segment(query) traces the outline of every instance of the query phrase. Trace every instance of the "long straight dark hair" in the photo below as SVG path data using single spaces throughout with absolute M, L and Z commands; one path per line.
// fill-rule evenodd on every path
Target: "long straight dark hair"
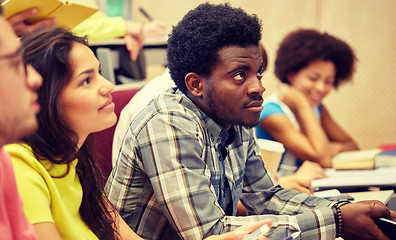
M 25 53 L 25 60 L 33 66 L 43 77 L 43 82 L 42 86 L 38 91 L 39 96 L 38 101 L 41 107 L 41 110 L 38 115 L 39 128 L 35 134 L 24 139 L 24 140 L 32 149 L 35 156 L 38 160 L 48 160 L 54 164 L 68 164 L 68 169 L 64 176 L 69 172 L 71 162 L 77 158 L 78 162 L 76 167 L 76 171 L 81 183 L 83 191 L 83 197 L 79 212 L 83 220 L 98 238 L 102 240 L 112 239 L 117 239 L 118 233 L 113 229 L 114 221 L 107 207 L 108 202 L 104 199 L 105 195 L 103 191 L 103 179 L 100 170 L 94 160 L 95 158 L 92 135 L 89 136 L 79 150 L 78 147 L 78 136 L 68 125 L 65 121 L 60 111 L 60 95 L 62 90 L 71 78 L 74 70 L 71 65 L 69 56 L 73 46 L 76 43 L 87 45 L 87 39 L 75 36 L 68 30 L 58 27 L 35 32 L 24 36 L 22 42 Z

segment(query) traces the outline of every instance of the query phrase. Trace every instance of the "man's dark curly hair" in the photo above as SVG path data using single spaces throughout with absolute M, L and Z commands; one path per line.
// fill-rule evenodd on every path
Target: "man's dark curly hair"
M 336 74 L 334 83 L 334 87 L 337 88 L 342 82 L 346 82 L 350 80 L 355 70 L 355 63 L 357 59 L 351 47 L 345 42 L 337 38 L 326 33 L 323 34 L 315 30 L 309 29 L 300 29 L 287 35 L 281 43 L 278 49 L 275 64 L 275 75 L 284 83 L 290 84 L 287 77 L 291 73 L 296 73 L 307 66 L 311 63 L 317 60 L 324 60 L 333 62 L 336 69 Z
M 227 4 L 213 5 L 205 2 L 187 13 L 183 18 L 173 29 L 168 41 L 168 66 L 172 78 L 177 86 L 182 92 L 186 92 L 185 77 L 188 73 L 193 72 L 202 76 L 210 76 L 212 69 L 218 62 L 218 51 L 227 46 L 234 46 L 245 47 L 249 45 L 253 45 L 257 46 L 261 38 L 261 22 L 256 15 L 249 15 L 240 8 L 233 8 Z

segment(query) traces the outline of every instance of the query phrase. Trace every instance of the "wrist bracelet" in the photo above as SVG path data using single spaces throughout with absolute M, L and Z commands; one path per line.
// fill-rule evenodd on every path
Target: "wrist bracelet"
M 343 228 L 343 220 L 341 211 L 340 207 L 337 203 L 332 206 L 336 209 L 337 216 L 336 227 L 337 232 L 336 230 L 336 238 L 341 237 L 341 235 Z
M 337 215 L 336 228 L 337 232 L 336 237 L 341 237 L 341 235 L 343 228 L 343 220 L 340 207 L 347 204 L 352 203 L 349 201 L 345 200 L 342 200 L 335 202 L 333 206 L 336 210 Z

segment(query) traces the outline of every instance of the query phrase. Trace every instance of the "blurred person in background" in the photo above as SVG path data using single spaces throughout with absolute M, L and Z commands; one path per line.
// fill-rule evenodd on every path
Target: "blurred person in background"
M 334 119 L 322 101 L 332 90 L 337 88 L 342 84 L 350 81 L 355 69 L 356 56 L 351 47 L 344 41 L 327 33 L 323 33 L 310 29 L 299 29 L 287 35 L 279 45 L 275 62 L 275 74 L 281 82 L 288 86 L 266 97 L 263 105 L 264 109 L 261 113 L 259 125 L 256 129 L 257 137 L 277 141 L 283 144 L 286 150 L 282 158 L 278 172 L 279 177 L 292 174 L 306 161 L 310 161 L 323 168 L 332 167 L 331 158 L 339 152 L 359 149 L 356 143 Z M 310 180 L 321 177 L 322 172 L 313 172 L 305 176 Z
M 23 53 L 21 44 L 10 25 L 5 19 L 2 14 L 2 9 L 0 5 L 0 100 L 1 104 L 0 109 L 1 113 L 0 118 L 0 229 L 1 239 L 8 240 L 32 240 L 36 239 L 34 228 L 25 216 L 23 202 L 21 197 L 18 192 L 12 162 L 10 157 L 3 147 L 6 144 L 16 141 L 20 138 L 32 134 L 38 127 L 36 116 L 40 109 L 37 99 L 37 95 L 36 90 L 41 86 L 42 78 L 34 69 L 30 64 L 26 64 L 23 58 Z

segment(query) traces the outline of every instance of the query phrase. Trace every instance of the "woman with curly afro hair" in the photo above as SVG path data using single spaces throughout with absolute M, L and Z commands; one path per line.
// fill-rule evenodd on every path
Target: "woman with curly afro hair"
M 278 49 L 275 64 L 275 73 L 279 80 L 289 86 L 286 90 L 272 94 L 265 100 L 264 109 L 261 113 L 259 127 L 257 127 L 257 137 L 277 141 L 283 143 L 286 149 L 285 153 L 282 158 L 278 172 L 278 176 L 288 175 L 294 172 L 307 160 L 315 162 L 323 167 L 332 167 L 331 157 L 340 152 L 359 149 L 356 142 L 336 123 L 322 101 L 331 91 L 343 83 L 350 81 L 355 69 L 356 57 L 351 47 L 343 41 L 327 33 L 321 33 L 315 30 L 307 29 L 300 29 L 287 35 L 281 43 Z M 314 179 L 318 177 L 314 173 L 306 178 Z

